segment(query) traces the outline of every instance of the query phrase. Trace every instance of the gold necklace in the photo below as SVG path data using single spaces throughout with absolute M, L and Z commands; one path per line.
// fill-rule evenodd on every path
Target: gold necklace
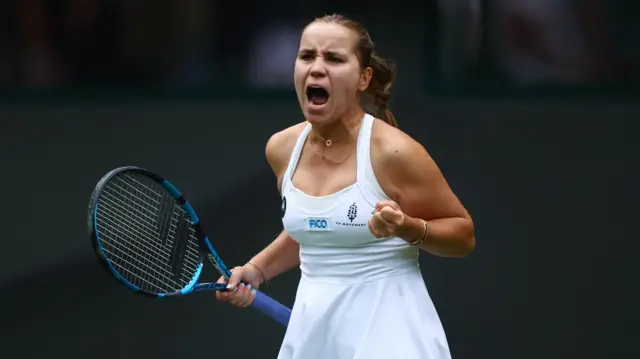
M 316 146 L 312 146 L 313 149 L 316 154 L 321 157 L 322 160 L 327 160 L 335 164 L 339 164 L 347 160 L 352 154 L 351 147 L 348 154 L 342 159 L 338 161 L 332 159 L 327 157 L 319 152 L 318 151 L 315 147 Z M 318 136 L 319 137 L 323 140 L 322 137 Z M 330 146 L 330 143 L 329 145 L 326 146 Z
M 314 134 L 323 141 L 324 141 L 326 146 L 329 147 L 332 145 L 332 141 L 330 140 L 325 139 L 321 136 L 315 131 L 313 131 Z
M 335 164 L 339 164 L 343 162 L 348 159 L 351 155 L 353 151 L 349 151 L 349 152 L 346 157 L 345 157 L 339 161 L 337 161 L 333 160 L 318 152 L 316 148 L 314 147 L 313 149 L 316 154 L 321 157 L 322 160 L 328 160 L 333 163 Z M 326 147 L 330 147 L 332 145 L 332 141 L 330 140 L 325 139 L 321 136 L 312 128 L 311 130 L 315 136 L 316 136 L 320 139 L 325 143 Z M 352 144 L 357 140 L 358 136 L 356 136 L 353 140 Z

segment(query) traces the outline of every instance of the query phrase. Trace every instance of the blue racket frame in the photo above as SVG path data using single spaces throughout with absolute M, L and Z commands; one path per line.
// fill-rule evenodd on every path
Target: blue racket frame
M 200 220 L 192 206 L 184 197 L 179 190 L 164 178 L 148 170 L 134 166 L 127 166 L 114 169 L 103 176 L 96 186 L 91 196 L 88 214 L 88 223 L 89 235 L 94 249 L 103 268 L 120 283 L 132 291 L 146 296 L 158 298 L 180 296 L 199 291 L 227 291 L 226 285 L 218 283 L 198 283 L 203 268 L 205 253 L 218 272 L 227 279 L 231 276 L 231 272 L 221 259 L 201 227 Z M 112 266 L 103 248 L 97 232 L 97 204 L 104 186 L 114 177 L 124 172 L 134 173 L 146 176 L 160 184 L 178 203 L 188 214 L 200 245 L 199 262 L 193 278 L 186 286 L 179 291 L 171 293 L 155 293 L 144 290 L 129 282 Z M 284 326 L 287 326 L 291 315 L 291 310 L 287 307 L 263 293 L 254 289 L 254 299 L 251 305 Z

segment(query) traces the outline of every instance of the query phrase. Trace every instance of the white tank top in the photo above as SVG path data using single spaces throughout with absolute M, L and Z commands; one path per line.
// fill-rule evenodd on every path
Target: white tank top
M 367 225 L 377 201 L 389 199 L 380 186 L 375 176 L 370 159 L 370 145 L 371 131 L 374 119 L 371 115 L 366 114 L 358 134 L 356 155 L 357 169 L 356 182 L 347 188 L 326 196 L 310 196 L 295 187 L 291 181 L 311 127 L 307 125 L 298 138 L 282 181 L 282 194 L 283 224 L 285 229 L 292 238 L 300 244 L 300 266 L 302 278 L 311 281 L 358 283 L 394 275 L 418 269 L 418 249 L 399 238 L 376 239 L 370 232 Z

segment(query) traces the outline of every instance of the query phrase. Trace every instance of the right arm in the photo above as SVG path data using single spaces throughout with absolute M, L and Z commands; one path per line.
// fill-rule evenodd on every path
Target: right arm
M 287 271 L 300 264 L 299 255 L 299 244 L 293 240 L 284 229 L 277 238 L 248 262 L 257 267 L 264 277 L 264 281 L 269 280 Z

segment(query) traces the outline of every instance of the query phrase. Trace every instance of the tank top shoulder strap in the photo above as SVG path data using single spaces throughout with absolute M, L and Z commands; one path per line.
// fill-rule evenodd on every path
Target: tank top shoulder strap
M 297 167 L 302 150 L 307 137 L 311 129 L 311 124 L 307 123 L 307 124 L 299 136 L 290 157 L 288 165 L 283 177 L 281 187 L 282 193 L 284 193 L 284 190 L 287 183 L 290 182 L 293 172 Z
M 370 161 L 370 143 L 372 127 L 374 120 L 373 116 L 369 114 L 365 114 L 362 125 L 357 142 L 357 148 L 356 152 L 357 160 L 357 181 L 362 183 L 365 179 L 367 166 L 371 166 Z
M 390 199 L 381 187 L 375 175 L 372 164 L 370 155 L 371 149 L 371 137 L 373 124 L 375 120 L 373 116 L 367 114 L 364 119 L 358 141 L 357 154 L 357 182 L 365 199 L 372 205 L 374 205 L 381 200 L 388 200 Z

